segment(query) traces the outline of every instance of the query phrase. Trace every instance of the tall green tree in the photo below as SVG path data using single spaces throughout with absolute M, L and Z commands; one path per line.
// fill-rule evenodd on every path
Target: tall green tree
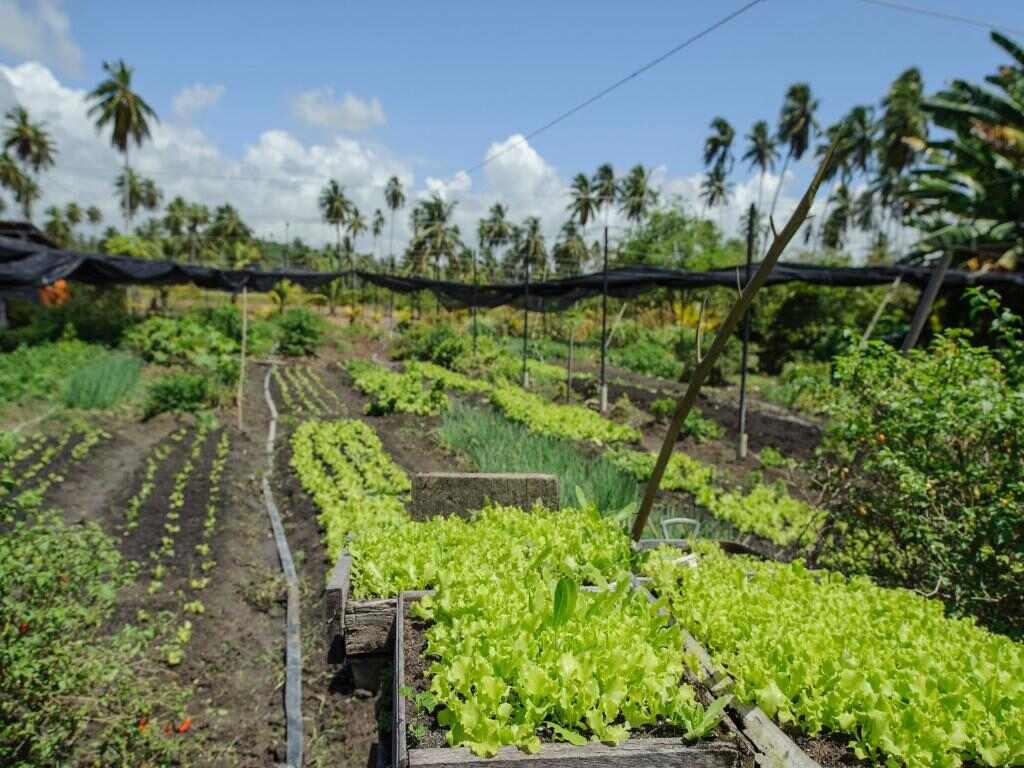
M 380 261 L 379 244 L 379 239 L 383 232 L 385 224 L 385 219 L 381 210 L 378 207 L 374 212 L 371 223 L 371 232 L 373 237 L 374 243 L 373 249 L 374 253 L 374 257 L 378 262 Z
M 99 207 L 93 205 L 86 208 L 86 218 L 90 224 L 95 226 L 101 224 L 103 220 L 103 214 Z
M 727 203 L 731 193 L 731 189 L 725 175 L 724 169 L 715 165 L 702 181 L 700 195 L 705 204 L 706 208 L 711 209 L 721 206 L 723 207 Z
M 353 205 L 350 214 L 346 223 L 346 229 L 352 240 L 354 250 L 358 251 L 358 240 L 360 236 L 367 231 L 368 227 L 366 217 Z
M 570 202 L 566 209 L 570 214 L 571 219 L 577 223 L 581 230 L 585 231 L 588 224 L 596 217 L 599 207 L 596 192 L 589 177 L 583 173 L 578 173 L 573 179 L 570 186 Z
M 348 221 L 354 210 L 354 206 L 344 192 L 344 188 L 336 179 L 331 179 L 320 192 L 319 205 L 322 217 L 325 222 L 335 227 L 337 248 L 341 251 L 342 228 Z
M 188 205 L 185 211 L 185 226 L 187 230 L 189 249 L 189 259 L 191 263 L 196 261 L 200 238 L 200 230 L 208 225 L 210 221 L 210 214 L 209 210 L 206 206 L 199 203 L 193 203 Z
M 762 210 L 764 180 L 767 173 L 774 170 L 779 154 L 776 141 L 767 122 L 762 120 L 755 123 L 747 137 L 747 147 L 742 159 L 748 163 L 751 170 L 757 168 L 759 172 L 757 210 L 760 215 Z
M 732 163 L 732 147 L 735 137 L 735 130 L 725 118 L 718 116 L 713 119 L 710 125 L 712 132 L 705 141 L 703 153 L 705 168 L 722 167 L 726 176 L 730 172 Z
M 439 193 L 434 192 L 425 200 L 421 201 L 418 207 L 421 212 L 420 224 L 417 236 L 417 244 L 422 249 L 425 258 L 434 260 L 435 276 L 439 278 L 441 261 L 453 259 L 461 245 L 461 238 L 458 226 L 454 224 L 453 219 L 456 202 L 445 200 Z
M 957 80 L 922 104 L 925 111 L 947 135 L 927 143 L 924 166 L 913 170 L 906 200 L 911 209 L 915 226 L 924 233 L 911 252 L 911 257 L 920 259 L 937 252 L 953 252 L 955 261 L 975 269 L 987 266 L 1012 270 L 1021 269 L 1024 259 L 1024 49 L 1000 33 L 992 32 L 992 39 L 1011 60 L 986 79 L 988 86 Z
M 609 214 L 617 199 L 618 193 L 618 187 L 612 165 L 607 163 L 599 165 L 591 184 L 598 209 L 604 211 L 605 225 L 607 227 Z
M 769 215 L 773 217 L 789 166 L 792 160 L 799 161 L 807 151 L 817 130 L 815 116 L 819 103 L 813 96 L 808 83 L 797 83 L 790 86 L 785 96 L 780 116 L 777 136 L 779 143 L 788 146 L 778 183 L 776 187 Z
M 130 149 L 133 142 L 138 148 L 151 136 L 150 121 L 159 122 L 156 113 L 132 88 L 134 70 L 120 59 L 116 63 L 103 62 L 103 69 L 109 75 L 86 97 L 93 103 L 88 112 L 89 116 L 94 117 L 97 131 L 109 128 L 112 146 L 123 155 L 125 177 L 131 171 L 130 160 Z M 128 186 L 123 189 L 122 205 L 124 213 L 126 231 L 130 226 L 133 212 L 127 197 Z
M 50 206 L 45 210 L 46 219 L 44 223 L 44 232 L 61 247 L 66 247 L 70 239 L 70 227 L 63 210 L 57 206 Z
M 3 137 L 3 148 L 5 153 L 11 154 L 19 160 L 23 169 L 20 178 L 15 179 L 16 185 L 13 189 L 16 199 L 21 205 L 25 217 L 30 220 L 32 205 L 40 196 L 38 174 L 54 164 L 56 152 L 53 142 L 43 123 L 32 120 L 27 110 L 20 106 L 15 106 L 6 113 Z
M 401 182 L 397 176 L 392 176 L 388 181 L 384 191 L 385 202 L 390 212 L 389 259 L 390 270 L 394 271 L 395 264 L 394 253 L 394 221 L 396 212 L 405 205 L 406 199 Z
M 115 180 L 115 190 L 122 201 L 127 221 L 131 221 L 139 210 L 154 210 L 159 206 L 162 195 L 152 180 L 141 177 L 131 167 L 127 167 Z
M 642 164 L 635 165 L 620 183 L 619 196 L 620 210 L 628 221 L 634 225 L 641 223 L 657 200 L 657 192 L 650 185 L 650 173 Z

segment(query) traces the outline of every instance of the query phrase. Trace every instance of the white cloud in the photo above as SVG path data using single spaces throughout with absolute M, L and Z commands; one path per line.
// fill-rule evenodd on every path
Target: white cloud
M 347 92 L 342 99 L 337 99 L 333 88 L 325 87 L 302 92 L 294 98 L 292 105 L 293 115 L 302 122 L 317 127 L 337 129 L 354 132 L 361 132 L 386 123 L 386 117 L 378 98 L 373 98 L 367 101 Z
M 187 121 L 198 112 L 215 105 L 224 94 L 225 88 L 222 84 L 211 84 L 197 83 L 185 88 L 176 95 L 173 101 L 173 111 L 178 120 Z
M 19 59 L 33 59 L 53 64 L 69 74 L 80 74 L 82 67 L 82 52 L 71 36 L 69 19 L 56 0 L 36 0 L 30 3 L 23 0 L 0 0 L 0 49 Z

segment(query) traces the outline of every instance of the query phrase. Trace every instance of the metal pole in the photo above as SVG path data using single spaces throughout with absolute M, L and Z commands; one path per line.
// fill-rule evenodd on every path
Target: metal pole
M 525 274 L 524 313 L 523 352 L 522 379 L 522 383 L 524 388 L 529 386 L 529 381 L 527 365 L 528 343 L 528 308 L 529 300 L 530 270 L 529 257 L 525 261 Z
M 739 401 L 739 432 L 737 450 L 737 457 L 742 460 L 746 458 L 748 438 L 746 430 L 747 410 L 747 399 L 746 394 L 749 342 L 751 323 L 750 310 L 743 315 L 740 392 Z M 749 283 L 751 278 L 754 243 L 755 220 L 757 213 L 755 205 L 751 204 L 748 216 L 747 247 L 745 284 Z
M 608 291 L 608 228 L 605 224 L 604 231 L 603 257 L 602 302 L 602 326 L 600 372 L 600 413 L 607 413 L 607 396 L 606 365 L 607 343 L 607 313 Z
M 832 161 L 837 144 L 833 144 L 785 227 L 777 234 L 755 274 L 745 287 L 716 335 L 710 350 L 697 366 L 684 394 L 678 401 L 650 478 L 645 487 L 643 500 L 633 524 L 631 533 L 634 540 L 640 539 L 646 527 L 658 490 L 683 424 L 696 401 L 702 385 L 721 354 L 728 340 L 757 293 L 766 281 L 775 264 L 806 218 L 814 198 Z
M 477 309 L 476 303 L 477 295 L 478 276 L 477 267 L 477 254 L 473 251 L 473 282 L 472 305 L 471 309 L 472 313 L 473 339 L 473 350 L 475 356 L 478 350 L 478 332 Z
M 901 353 L 906 354 L 916 345 L 925 324 L 930 314 L 933 305 L 952 259 L 952 251 L 946 251 L 934 268 L 928 283 L 919 300 L 909 331 L 902 344 Z

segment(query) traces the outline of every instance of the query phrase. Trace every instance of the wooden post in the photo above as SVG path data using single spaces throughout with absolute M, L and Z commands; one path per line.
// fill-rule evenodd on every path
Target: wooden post
M 472 304 L 471 308 L 472 314 L 473 346 L 473 352 L 475 356 L 478 351 L 478 332 L 477 309 L 477 288 L 478 284 L 477 261 L 477 254 L 473 251 L 473 283 Z
M 242 332 L 238 389 L 238 429 L 243 432 L 243 406 L 245 373 L 247 338 L 247 287 L 243 286 L 242 297 Z
M 603 249 L 602 301 L 602 325 L 600 371 L 600 412 L 603 414 L 607 412 L 607 392 L 606 369 L 607 343 L 608 336 L 607 323 L 608 279 L 608 228 L 606 224 L 604 228 Z
M 901 353 L 906 354 L 916 345 L 925 324 L 930 314 L 933 305 L 952 260 L 952 251 L 946 251 L 934 268 L 927 285 L 921 296 L 912 321 L 910 329 L 902 344 Z
M 756 294 L 764 284 L 778 259 L 807 217 L 812 202 L 832 161 L 836 146 L 834 142 L 782 232 L 777 234 L 753 278 L 747 283 L 716 336 L 710 350 L 697 366 L 684 394 L 678 401 L 650 479 L 646 486 L 644 496 L 632 529 L 633 540 L 640 540 L 648 520 L 663 476 L 683 424 L 696 401 L 701 387 Z
M 746 389 L 751 318 L 749 309 L 743 316 L 740 393 L 739 397 L 739 431 L 737 449 L 737 456 L 741 461 L 747 457 L 747 435 L 746 430 L 747 404 Z M 751 278 L 752 261 L 754 242 L 755 219 L 758 214 L 755 204 L 751 204 L 748 216 L 746 267 L 745 283 L 749 283 Z
M 522 363 L 522 386 L 525 388 L 529 386 L 529 380 L 527 364 L 528 344 L 528 306 L 529 302 L 530 270 L 529 257 L 527 256 L 525 263 L 525 283 L 523 315 L 524 321 Z
M 897 277 L 891 285 L 876 309 L 865 331 L 860 343 L 860 348 L 864 348 L 872 336 L 874 329 L 886 307 L 891 300 L 902 281 L 902 275 Z
M 570 322 L 569 333 L 569 345 L 567 361 L 566 403 L 571 402 L 572 398 L 573 359 L 574 349 L 574 327 Z

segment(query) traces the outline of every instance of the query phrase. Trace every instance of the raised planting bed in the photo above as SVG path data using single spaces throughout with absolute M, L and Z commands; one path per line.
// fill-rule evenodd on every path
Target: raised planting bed
M 491 757 L 478 756 L 470 748 L 445 746 L 445 735 L 433 716 L 427 714 L 413 702 L 429 692 L 428 670 L 430 662 L 425 656 L 427 623 L 410 615 L 410 606 L 428 592 L 404 592 L 396 600 L 396 625 L 402 628 L 395 634 L 393 689 L 392 764 L 395 768 L 409 768 L 413 766 L 462 766 L 500 768 L 531 765 L 556 766 L 577 766 L 583 764 L 610 768 L 640 766 L 703 768 L 727 768 L 750 767 L 755 764 L 755 754 L 749 743 L 728 718 L 723 719 L 709 737 L 688 744 L 678 735 L 660 735 L 671 728 L 660 726 L 649 728 L 650 734 L 636 734 L 617 745 L 594 742 L 575 744 L 543 739 L 535 752 L 530 753 L 515 747 L 499 747 Z
M 515 474 L 421 473 L 413 477 L 411 510 L 414 518 L 420 519 L 456 515 L 464 517 L 470 511 L 479 509 L 489 502 L 509 506 L 522 506 L 529 508 L 538 500 L 548 509 L 558 509 L 560 494 L 558 478 L 551 475 Z M 395 598 L 353 600 L 351 594 L 352 558 L 347 550 L 342 550 L 333 567 L 326 590 L 328 663 L 341 663 L 346 657 L 385 653 L 391 648 L 395 609 Z

